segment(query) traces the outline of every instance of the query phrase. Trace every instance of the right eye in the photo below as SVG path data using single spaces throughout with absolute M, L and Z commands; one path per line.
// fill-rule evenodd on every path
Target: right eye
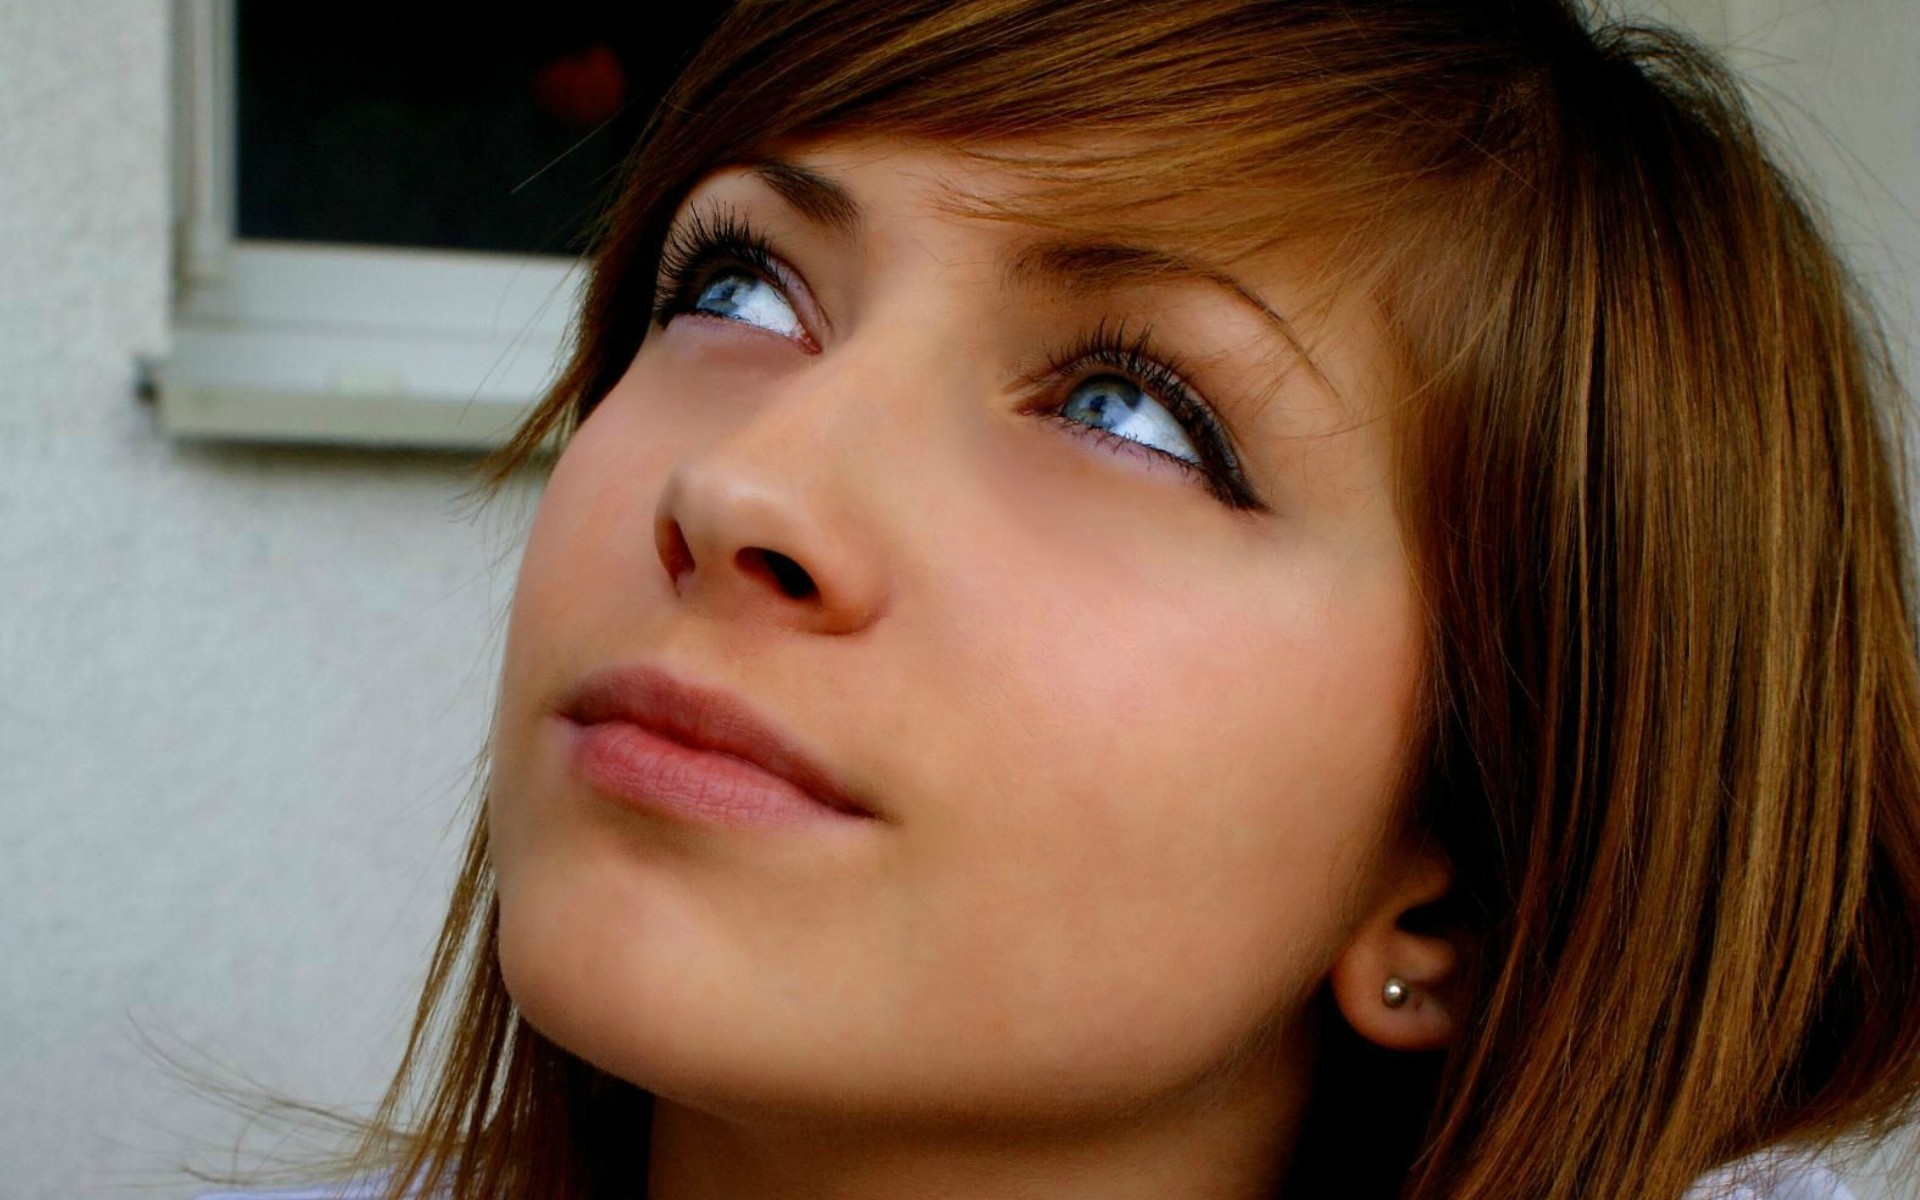
M 683 311 L 717 317 L 759 327 L 795 340 L 805 340 L 805 331 L 792 306 L 778 288 L 766 279 L 738 267 L 722 267 L 712 274 L 687 301 Z

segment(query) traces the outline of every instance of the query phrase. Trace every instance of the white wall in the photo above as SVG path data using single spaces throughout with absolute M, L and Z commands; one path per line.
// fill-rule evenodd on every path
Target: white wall
M 1884 311 L 1909 390 L 1920 391 L 1920 0 L 1725 0 L 1725 46 L 1748 80 L 1757 105 L 1788 141 L 1790 158 L 1821 184 L 1837 237 L 1858 273 L 1871 284 Z
M 167 443 L 132 393 L 134 356 L 164 349 L 167 311 L 167 6 L 163 0 L 0 0 L 0 682 L 0 1198 L 184 1196 L 196 1190 L 173 1169 L 207 1139 L 217 1165 L 240 1123 L 192 1099 L 139 1052 L 135 1023 L 169 1047 L 202 1046 L 287 1092 L 329 1102 L 369 1102 L 398 1054 L 398 1033 L 450 880 L 456 812 L 486 723 L 498 647 L 493 628 L 518 558 L 513 502 L 475 523 L 459 507 L 462 461 L 368 453 L 194 447 Z
M 167 1171 L 195 1153 L 190 1139 L 230 1145 L 238 1124 L 190 1098 L 137 1050 L 136 1023 L 170 1045 L 204 1046 L 267 1083 L 322 1102 L 367 1103 L 391 1065 L 450 873 L 468 764 L 480 745 L 526 492 L 474 522 L 457 506 L 463 463 L 414 455 L 179 446 L 164 441 L 132 394 L 133 358 L 165 349 L 167 33 L 165 0 L 0 0 L 0 682 L 0 1198 L 184 1196 L 194 1189 Z M 1674 0 L 1668 7 L 1742 43 L 1741 60 L 1811 109 L 1852 155 L 1813 143 L 1807 154 L 1833 190 L 1857 258 L 1898 307 L 1899 333 L 1912 346 L 1920 225 L 1907 209 L 1919 200 L 1920 16 L 1914 0 Z

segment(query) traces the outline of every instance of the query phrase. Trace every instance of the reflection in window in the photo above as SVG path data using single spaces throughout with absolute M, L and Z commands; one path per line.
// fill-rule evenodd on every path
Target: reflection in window
M 240 0 L 238 7 L 238 236 L 248 238 L 571 255 L 614 179 L 615 169 L 668 81 L 723 9 L 721 4 L 667 6 L 563 0 L 531 4 L 400 0 L 335 0 L 322 6 Z

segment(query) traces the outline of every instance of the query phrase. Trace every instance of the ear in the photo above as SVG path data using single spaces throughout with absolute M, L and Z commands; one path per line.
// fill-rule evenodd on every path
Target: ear
M 1427 1051 L 1445 1047 L 1457 1033 L 1461 1014 L 1465 951 L 1457 935 L 1442 932 L 1420 919 L 1420 911 L 1442 899 L 1452 887 L 1453 873 L 1445 858 L 1431 846 L 1413 845 L 1396 851 L 1382 868 L 1379 885 L 1350 942 L 1336 958 L 1328 978 L 1332 995 L 1344 1018 L 1359 1035 L 1387 1050 Z M 1401 998 L 1396 1004 L 1388 982 L 1398 981 Z

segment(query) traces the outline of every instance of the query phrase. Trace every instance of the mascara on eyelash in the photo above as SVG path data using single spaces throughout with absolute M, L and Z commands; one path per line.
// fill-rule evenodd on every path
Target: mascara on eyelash
M 730 207 L 721 207 L 710 213 L 697 209 L 671 227 L 662 245 L 653 299 L 652 323 L 662 325 L 667 317 L 686 310 L 694 284 L 702 270 L 713 264 L 731 261 L 767 277 L 777 276 L 771 244 Z
M 1151 325 L 1143 325 L 1137 333 L 1129 334 L 1125 320 L 1112 324 L 1103 319 L 1089 332 L 1049 358 L 1048 372 L 1058 375 L 1071 375 L 1092 365 L 1105 366 L 1139 384 L 1166 407 L 1189 434 L 1199 434 L 1198 449 L 1205 462 L 1196 464 L 1168 454 L 1166 458 L 1197 473 L 1217 499 L 1233 508 L 1264 512 L 1270 509 L 1251 489 L 1225 428 L 1211 409 L 1184 380 L 1185 371 L 1153 347 Z

